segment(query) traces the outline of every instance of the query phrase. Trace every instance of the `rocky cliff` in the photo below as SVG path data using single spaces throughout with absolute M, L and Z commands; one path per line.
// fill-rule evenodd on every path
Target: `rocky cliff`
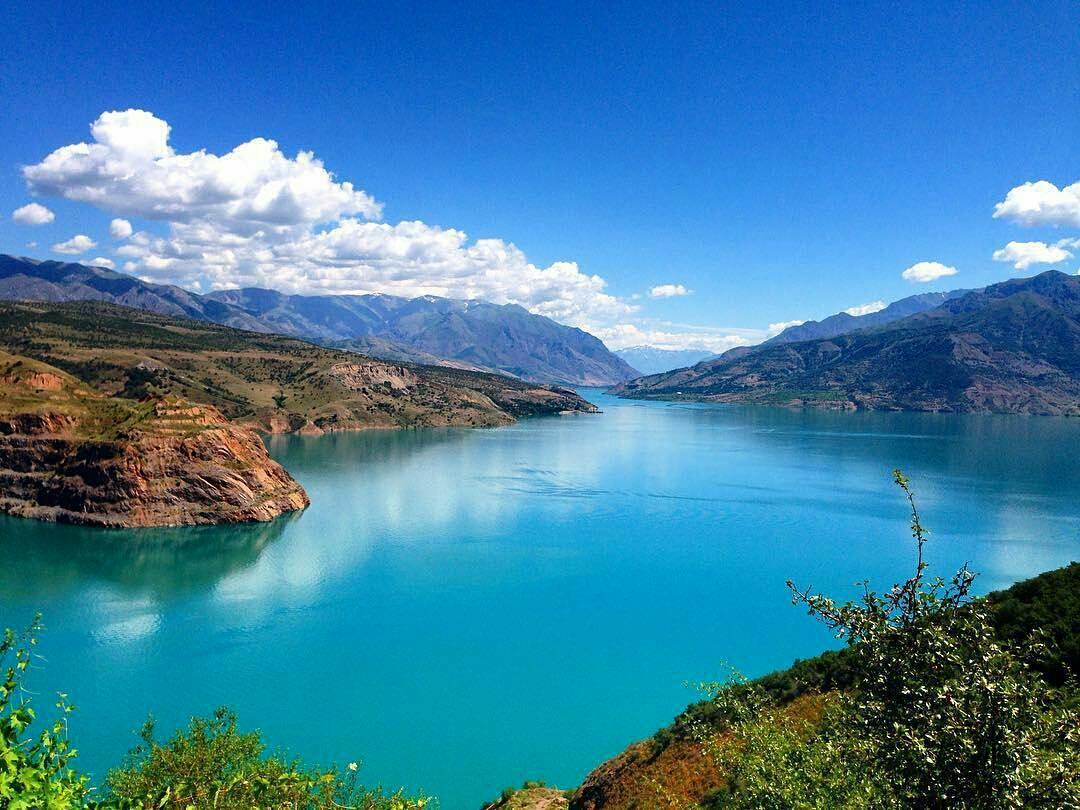
M 215 408 L 172 398 L 135 402 L 98 395 L 69 374 L 25 358 L 0 353 L 0 511 L 37 519 L 113 527 L 147 527 L 270 520 L 285 512 L 304 508 L 309 501 L 302 487 L 269 456 L 260 438 L 251 429 L 230 423 Z

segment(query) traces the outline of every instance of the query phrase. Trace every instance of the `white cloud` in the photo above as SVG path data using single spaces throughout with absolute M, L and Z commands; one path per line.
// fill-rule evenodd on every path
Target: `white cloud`
M 82 234 L 78 234 L 65 241 L 54 244 L 51 249 L 56 253 L 73 255 L 85 252 L 97 246 L 96 242 L 88 236 Z
M 17 208 L 12 213 L 12 220 L 20 224 L 31 225 L 35 226 L 47 224 L 53 222 L 55 218 L 55 213 L 43 205 L 36 203 L 30 203 Z
M 772 337 L 782 332 L 787 328 L 800 325 L 806 322 L 804 320 L 790 320 L 790 321 L 770 323 L 766 331 L 766 337 Z
M 464 232 L 415 221 L 381 223 L 382 205 L 350 183 L 337 180 L 310 151 L 288 158 L 273 141 L 257 137 L 220 156 L 202 150 L 180 154 L 169 143 L 170 125 L 143 110 L 103 113 L 91 127 L 93 142 L 64 146 L 22 171 L 33 192 L 85 202 L 112 213 L 168 223 L 167 236 L 137 231 L 116 253 L 127 259 L 124 270 L 146 278 L 202 290 L 256 285 L 297 293 L 348 293 L 381 292 L 405 296 L 432 295 L 518 303 L 532 311 L 581 327 L 615 322 L 637 311 L 637 306 L 607 292 L 604 278 L 583 273 L 574 261 L 556 261 L 547 266 L 534 265 L 516 245 L 493 237 L 470 240 Z
M 925 283 L 934 281 L 943 277 L 955 275 L 959 271 L 954 267 L 945 265 L 939 262 L 923 261 L 911 266 L 902 272 L 902 278 L 914 283 Z
M 109 269 L 115 269 L 115 263 L 111 260 L 105 257 L 97 257 L 85 263 L 96 267 L 103 267 Z
M 1023 270 L 1034 264 L 1053 264 L 1061 262 L 1072 257 L 1073 253 L 1066 249 L 1066 245 L 1071 245 L 1074 240 L 1062 240 L 1052 246 L 1040 241 L 1022 242 L 1011 241 L 1003 248 L 996 250 L 992 255 L 993 260 L 1001 262 L 1011 262 L 1016 269 Z
M 109 229 L 110 235 L 113 239 L 122 240 L 131 236 L 133 232 L 133 228 L 131 224 L 128 220 L 120 218 L 115 218 L 111 220 Z
M 993 216 L 997 218 L 1007 218 L 1027 226 L 1080 226 L 1080 182 L 1060 188 L 1045 179 L 1034 182 L 1027 182 L 1010 190 L 1003 201 L 996 204 Z
M 750 345 L 759 342 L 766 336 L 759 330 L 714 330 L 703 328 L 694 328 L 690 331 L 671 331 L 672 326 L 657 328 L 630 323 L 620 323 L 612 326 L 597 328 L 594 333 L 611 349 L 615 350 L 637 346 L 646 346 L 671 350 L 698 349 L 719 354 L 737 346 Z
M 37 164 L 23 167 L 23 173 L 32 192 L 86 202 L 112 212 L 182 223 L 207 222 L 249 235 L 263 229 L 276 230 L 333 221 L 343 216 L 358 214 L 368 218 L 378 218 L 382 207 L 370 196 L 347 182 L 338 183 L 311 152 L 299 152 L 295 158 L 287 158 L 272 139 L 255 138 L 220 156 L 201 150 L 187 154 L 177 153 L 168 143 L 170 128 L 166 122 L 143 110 L 105 112 L 90 126 L 94 142 L 71 144 L 54 151 Z
M 693 292 L 681 284 L 664 284 L 652 287 L 649 291 L 650 298 L 662 298 L 688 296 Z
M 878 312 L 886 308 L 887 304 L 884 301 L 878 300 L 876 301 L 851 307 L 843 311 L 850 315 L 857 317 Z

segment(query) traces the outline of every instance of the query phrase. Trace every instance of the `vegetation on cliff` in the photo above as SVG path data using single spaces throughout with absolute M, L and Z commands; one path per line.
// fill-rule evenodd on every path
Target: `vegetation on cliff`
M 315 433 L 373 427 L 498 426 L 530 415 L 596 410 L 574 392 L 520 382 L 500 375 L 386 363 L 288 338 L 163 316 L 109 303 L 0 303 L 0 511 L 33 518 L 116 527 L 181 525 L 266 520 L 308 504 L 304 490 L 272 459 L 254 431 Z
M 304 341 L 160 315 L 111 304 L 90 302 L 60 303 L 1 302 L 0 307 L 0 348 L 59 367 L 98 392 L 135 400 L 170 395 L 216 408 L 228 419 L 271 432 L 338 430 L 369 427 L 490 426 L 509 424 L 519 417 L 567 411 L 593 412 L 595 408 L 572 391 L 526 383 L 500 375 L 381 362 L 349 352 L 323 348 Z
M 996 635 L 987 601 L 970 599 L 975 576 L 964 567 L 948 581 L 927 577 L 923 555 L 926 535 L 905 478 L 897 471 L 896 480 L 909 498 L 918 558 L 913 576 L 881 595 L 867 588 L 859 601 L 840 604 L 823 595 L 791 587 L 796 601 L 848 643 L 856 675 L 853 689 L 835 693 L 822 703 L 819 718 L 796 717 L 770 700 L 765 691 L 737 680 L 717 687 L 712 701 L 733 718 L 727 730 L 701 735 L 706 749 L 726 773 L 726 785 L 709 799 L 710 807 L 902 807 L 947 808 L 1066 807 L 1080 804 L 1080 715 L 1068 702 L 1066 692 L 1051 687 L 1032 665 L 1052 655 L 1041 637 L 1028 638 L 1023 645 Z

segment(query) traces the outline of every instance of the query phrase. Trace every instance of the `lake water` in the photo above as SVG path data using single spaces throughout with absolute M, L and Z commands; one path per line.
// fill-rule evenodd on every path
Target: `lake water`
M 590 390 L 605 413 L 531 420 L 498 430 L 386 431 L 270 440 L 271 451 L 307 488 L 313 504 L 305 513 L 269 525 L 110 532 L 0 518 L 0 625 L 23 625 L 40 609 L 48 629 L 40 646 L 48 661 L 31 682 L 43 700 L 63 688 L 79 707 L 72 726 L 84 766 L 100 773 L 136 741 L 133 731 L 152 709 L 162 730 L 226 703 L 275 747 L 321 762 L 362 760 L 367 781 L 423 788 L 441 796 L 443 810 L 474 809 L 504 786 L 533 777 L 572 787 L 597 763 L 666 723 L 697 694 L 684 684 L 717 676 L 725 661 L 754 676 L 813 654 L 832 641 L 786 596 L 785 578 L 848 597 L 864 577 L 883 587 L 910 571 L 913 559 L 904 504 L 889 475 L 897 465 L 911 475 L 931 538 L 927 558 L 942 575 L 970 560 L 984 592 L 1080 558 L 1080 419 L 907 414 L 832 413 L 620 401 Z

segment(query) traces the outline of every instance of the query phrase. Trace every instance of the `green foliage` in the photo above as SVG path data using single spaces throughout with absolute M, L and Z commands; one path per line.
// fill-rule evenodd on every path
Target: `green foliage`
M 825 596 L 792 588 L 793 599 L 847 641 L 856 678 L 855 687 L 827 701 L 819 719 L 802 717 L 782 706 L 762 686 L 735 679 L 714 690 L 712 704 L 732 721 L 727 731 L 702 734 L 708 749 L 730 779 L 727 788 L 710 798 L 711 806 L 759 808 L 894 807 L 947 808 L 1080 807 L 1080 714 L 1066 702 L 1067 691 L 1054 689 L 1035 666 L 1051 658 L 1041 634 L 1021 639 L 998 638 L 988 601 L 970 598 L 974 575 L 964 567 L 949 581 L 927 577 L 923 554 L 927 537 L 906 478 L 897 470 L 894 478 L 909 502 L 918 562 L 913 576 L 880 595 L 866 587 L 859 601 L 840 604 Z
M 4 679 L 0 685 L 0 810 L 234 810 L 419 810 L 430 802 L 427 798 L 406 796 L 402 790 L 388 795 L 379 788 L 367 789 L 359 783 L 357 763 L 351 763 L 341 770 L 316 768 L 267 753 L 258 732 L 240 732 L 234 713 L 220 708 L 211 718 L 193 718 L 188 727 L 164 742 L 156 741 L 152 719 L 142 729 L 143 744 L 131 753 L 125 763 L 109 773 L 101 796 L 95 797 L 88 776 L 79 773 L 70 765 L 76 754 L 67 735 L 67 716 L 74 710 L 63 695 L 58 696 L 58 718 L 39 733 L 30 730 L 37 717 L 22 683 L 31 665 L 41 626 L 37 618 L 23 635 L 6 629 L 0 644 L 0 665 Z
M 987 596 L 985 604 L 990 608 L 992 622 L 998 636 L 1014 645 L 1023 645 L 1036 631 L 1045 634 L 1051 642 L 1044 650 L 1046 655 L 1033 661 L 1032 665 L 1054 686 L 1063 686 L 1068 672 L 1080 673 L 1080 563 L 1075 562 L 1066 567 L 1044 573 Z M 855 657 L 849 647 L 795 662 L 790 668 L 766 675 L 754 681 L 777 703 L 786 704 L 805 694 L 851 689 L 855 681 Z M 718 728 L 729 722 L 721 707 L 711 699 L 693 704 L 668 727 L 657 732 L 653 739 L 659 752 L 675 739 L 691 737 L 703 727 Z
M 549 788 L 546 782 L 542 780 L 524 780 L 520 788 L 509 786 L 502 789 L 498 798 L 492 802 L 486 802 L 482 804 L 480 810 L 527 810 L 531 808 L 563 806 L 565 805 L 551 805 L 550 802 L 557 797 L 568 799 L 573 795 L 573 791 L 561 791 L 553 787 Z
M 992 620 L 998 636 L 1016 644 L 1021 644 L 1036 631 L 1044 633 L 1050 642 L 1049 655 L 1034 664 L 1052 685 L 1060 686 L 1065 683 L 1068 673 L 1080 673 L 1080 563 L 1074 562 L 1069 566 L 1042 574 L 1034 578 L 1018 583 L 1006 590 L 989 594 L 987 599 L 993 610 Z
M 864 768 L 867 754 L 861 741 L 848 735 L 835 733 L 844 727 L 844 707 L 837 696 L 825 703 L 821 713 L 808 716 L 778 705 L 760 686 L 735 677 L 727 683 L 713 686 L 713 700 L 735 719 L 724 734 L 702 732 L 701 738 L 705 750 L 727 776 L 727 784 L 707 797 L 703 804 L 707 808 L 750 808 L 765 810 L 889 807 L 873 770 Z
M 427 799 L 406 797 L 401 791 L 387 796 L 381 789 L 369 790 L 358 783 L 356 763 L 351 763 L 343 771 L 305 767 L 302 763 L 267 754 L 258 732 L 240 732 L 234 713 L 222 707 L 209 718 L 193 718 L 188 727 L 164 742 L 155 741 L 153 720 L 148 721 L 142 732 L 143 745 L 134 750 L 125 765 L 110 772 L 105 783 L 106 806 L 163 810 L 198 808 L 242 809 L 252 807 L 290 809 L 355 808 L 359 810 L 411 810 L 425 806 Z
M 58 716 L 51 725 L 36 733 L 30 729 L 37 716 L 24 689 L 24 679 L 34 659 L 33 652 L 41 628 L 40 617 L 36 618 L 24 634 L 17 634 L 9 629 L 5 631 L 0 646 L 0 667 L 3 679 L 0 685 L 0 810 L 27 810 L 31 808 L 48 810 L 81 806 L 88 796 L 88 779 L 75 771 L 70 764 L 77 754 L 67 737 L 67 716 L 73 709 L 62 694 L 56 702 Z

